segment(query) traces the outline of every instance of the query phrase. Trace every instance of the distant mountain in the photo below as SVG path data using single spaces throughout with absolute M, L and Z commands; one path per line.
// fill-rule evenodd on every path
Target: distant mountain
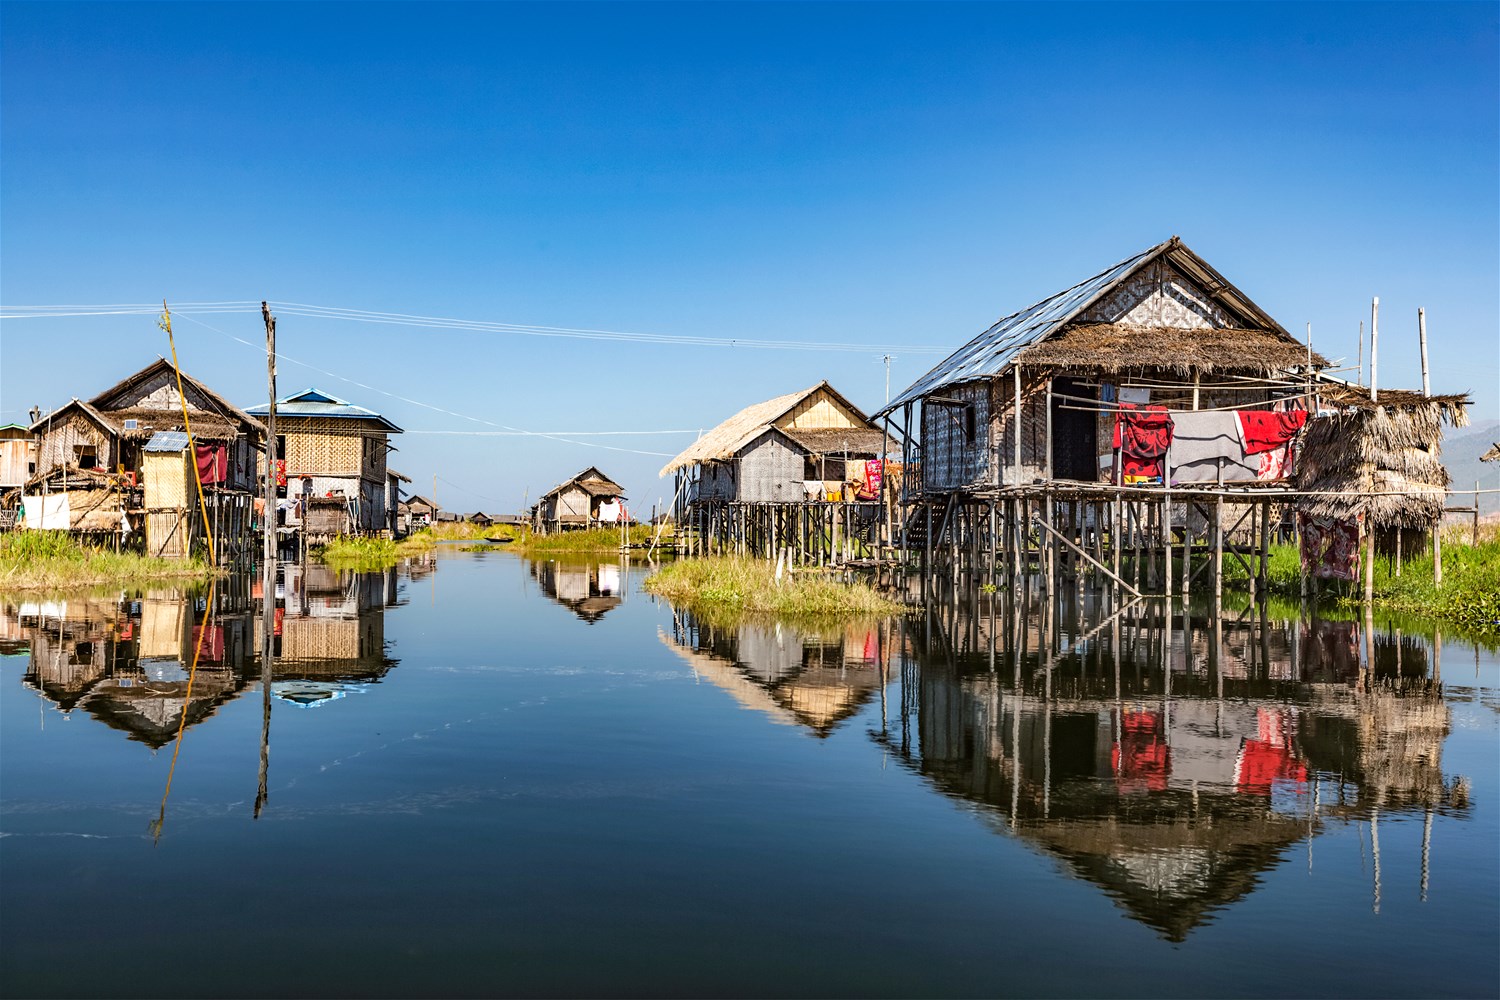
M 1477 480 L 1481 489 L 1500 489 L 1500 462 L 1481 463 L 1478 458 L 1500 440 L 1500 421 L 1490 420 L 1477 422 L 1446 437 L 1442 443 L 1441 457 L 1453 480 L 1450 490 L 1471 490 Z M 1480 494 L 1479 507 L 1482 514 L 1500 512 L 1500 493 Z M 1467 506 L 1472 504 L 1472 495 L 1466 497 L 1462 493 L 1449 499 L 1452 506 Z

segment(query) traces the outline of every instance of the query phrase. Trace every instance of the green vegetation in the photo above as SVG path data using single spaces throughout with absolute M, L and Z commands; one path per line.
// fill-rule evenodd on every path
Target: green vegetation
M 750 613 L 797 619 L 818 619 L 889 615 L 901 613 L 903 608 L 864 584 L 846 584 L 823 574 L 801 571 L 784 576 L 778 586 L 773 562 L 740 557 L 713 557 L 673 562 L 652 575 L 643 583 L 646 590 L 687 606 L 713 620 Z
M 442 522 L 420 529 L 412 534 L 411 538 L 424 537 L 434 541 L 475 540 L 485 539 L 494 540 L 516 539 L 524 530 L 516 525 L 506 524 L 497 524 L 486 526 L 461 521 L 459 522 Z
M 541 556 L 574 553 L 618 552 L 621 547 L 622 531 L 618 528 L 596 528 L 594 529 L 565 531 L 547 535 L 539 535 L 527 532 L 508 548 L 532 556 Z M 626 536 L 629 546 L 649 545 L 653 529 L 648 525 L 633 525 L 626 530 Z M 663 535 L 664 542 L 670 535 Z
M 476 544 L 451 546 L 458 551 L 489 550 L 491 542 L 516 539 L 521 531 L 513 525 L 493 525 L 486 527 L 465 522 L 444 522 L 437 525 L 421 529 L 400 540 L 355 537 L 339 538 L 318 548 L 315 553 L 319 559 L 337 568 L 358 571 L 378 571 L 395 565 L 403 560 L 431 552 L 442 542 L 469 541 Z
M 314 550 L 317 557 L 335 568 L 359 571 L 376 571 L 394 566 L 403 559 L 424 553 L 432 548 L 433 542 L 415 536 L 399 541 L 380 538 L 360 538 L 354 537 L 338 538 Z
M 0 536 L 0 591 L 47 590 L 133 583 L 152 580 L 203 580 L 216 574 L 202 559 L 174 560 L 151 558 L 131 551 L 119 552 L 85 546 L 65 532 L 21 530 Z
M 1429 616 L 1465 627 L 1491 637 L 1500 636 L 1500 529 L 1491 526 L 1481 532 L 1480 545 L 1473 545 L 1469 529 L 1446 528 L 1443 538 L 1443 585 L 1440 589 L 1433 584 L 1433 561 L 1431 551 L 1403 560 L 1401 577 L 1394 574 L 1394 558 L 1378 554 L 1375 561 L 1374 592 L 1376 606 L 1387 611 Z M 1270 592 L 1294 597 L 1300 594 L 1300 557 L 1295 545 L 1272 546 L 1268 566 Z M 1357 607 L 1363 598 L 1363 578 L 1352 583 L 1324 583 L 1320 589 L 1321 602 L 1347 608 Z M 1235 559 L 1226 556 L 1225 585 L 1249 587 L 1245 570 Z

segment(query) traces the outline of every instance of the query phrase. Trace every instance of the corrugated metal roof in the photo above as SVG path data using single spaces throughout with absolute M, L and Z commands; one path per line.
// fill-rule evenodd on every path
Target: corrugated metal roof
M 892 411 L 945 386 L 1000 374 L 1019 350 L 1047 336 L 1059 328 L 1137 268 L 1174 242 L 1169 240 L 1128 258 L 1081 282 L 1000 320 L 942 361 L 883 408 L 876 416 Z
M 372 421 L 391 433 L 401 433 L 402 429 L 378 413 L 315 389 L 311 388 L 277 401 L 277 416 L 312 417 Z M 261 404 L 247 409 L 249 413 L 260 416 L 269 415 L 269 404 Z
M 179 452 L 188 448 L 189 440 L 186 432 L 178 431 L 162 431 L 154 433 L 144 447 L 145 452 Z

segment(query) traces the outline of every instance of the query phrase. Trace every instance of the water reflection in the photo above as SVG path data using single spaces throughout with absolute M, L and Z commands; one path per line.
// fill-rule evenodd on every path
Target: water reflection
M 199 589 L 157 589 L 144 594 L 6 603 L 0 610 L 0 632 L 12 652 L 28 654 L 23 681 L 65 715 L 77 710 L 156 750 L 175 738 L 181 725 L 189 728 L 211 717 L 222 704 L 259 685 L 263 586 L 258 578 L 234 577 L 221 581 L 211 594 Z M 293 704 L 309 705 L 337 699 L 378 680 L 399 662 L 389 656 L 384 637 L 384 610 L 397 602 L 396 573 L 372 574 L 339 573 L 324 565 L 288 563 L 279 570 L 274 599 L 274 663 L 272 693 Z M 188 680 L 196 649 L 199 661 L 190 694 Z
M 1334 824 L 1359 823 L 1368 829 L 1375 861 L 1370 900 L 1377 909 L 1382 892 L 1378 835 L 1381 818 L 1403 813 L 1423 816 L 1429 832 L 1432 813 L 1467 814 L 1469 782 L 1442 769 L 1443 744 L 1453 725 L 1426 642 L 1393 631 L 1365 638 L 1354 623 L 1271 618 L 1266 608 L 1217 621 L 1161 602 L 1136 602 L 1112 609 L 1107 595 L 1075 595 L 1052 611 L 1025 593 L 1020 600 L 944 608 L 908 622 L 909 658 L 902 668 L 903 702 L 899 719 L 871 733 L 942 793 L 981 805 L 998 829 L 1021 836 L 1064 860 L 1077 875 L 1103 888 L 1132 916 L 1178 942 L 1219 909 L 1243 897 L 1302 840 L 1312 864 L 1312 839 Z M 1424 835 L 1419 878 L 1425 899 L 1429 845 Z M 1359 657 L 1363 639 L 1373 638 L 1373 668 Z
M 868 623 L 821 631 L 779 623 L 740 623 L 722 627 L 699 620 L 689 611 L 674 611 L 671 631 L 659 630 L 660 639 L 691 666 L 696 676 L 725 690 L 744 707 L 763 713 L 777 723 L 803 726 L 824 738 L 885 687 L 884 680 L 889 664 L 888 623 Z
M 571 611 L 586 623 L 593 624 L 622 603 L 624 592 L 622 582 L 626 576 L 621 564 L 613 562 L 568 562 L 550 560 L 546 561 L 529 561 L 530 572 L 546 595 Z

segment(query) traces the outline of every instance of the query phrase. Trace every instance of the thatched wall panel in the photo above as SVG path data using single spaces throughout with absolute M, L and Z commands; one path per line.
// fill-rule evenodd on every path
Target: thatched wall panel
M 797 502 L 803 499 L 802 481 L 804 473 L 804 456 L 777 433 L 767 433 L 746 447 L 738 460 L 738 500 L 750 502 Z
M 1445 409 L 1437 402 L 1423 405 L 1351 410 L 1310 420 L 1301 441 L 1296 488 L 1317 494 L 1299 501 L 1298 508 L 1316 516 L 1348 518 L 1364 511 L 1373 529 L 1427 528 L 1441 520 L 1450 478 L 1439 457 Z
M 96 458 L 96 467 L 113 470 L 119 459 L 113 436 L 104 431 L 97 423 L 75 410 L 43 431 L 37 458 L 37 473 L 44 473 L 62 465 L 78 465 L 79 448 L 93 447 Z

